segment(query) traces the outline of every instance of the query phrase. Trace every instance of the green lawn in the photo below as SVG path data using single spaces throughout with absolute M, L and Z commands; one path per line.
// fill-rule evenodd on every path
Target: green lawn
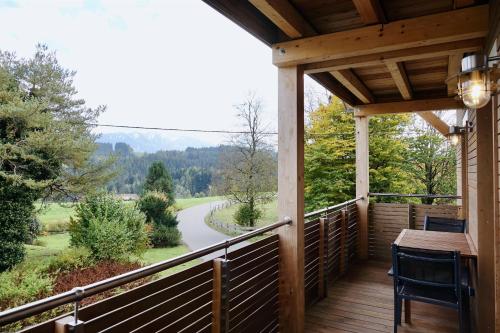
M 38 240 L 38 245 L 27 245 L 27 261 L 33 261 L 38 260 L 43 261 L 47 260 L 61 252 L 63 250 L 69 247 L 69 241 L 70 237 L 68 233 L 57 233 L 39 237 Z M 190 251 L 183 245 L 170 248 L 152 248 L 147 250 L 139 260 L 144 264 L 147 265 L 179 256 Z M 200 262 L 201 261 L 193 261 L 182 265 L 180 265 L 169 270 L 161 274 L 172 274 L 176 272 L 192 266 Z
M 274 200 L 266 204 L 259 206 L 263 213 L 261 218 L 258 222 L 256 226 L 259 227 L 271 224 L 278 221 L 277 204 L 277 200 Z M 228 224 L 236 224 L 234 219 L 234 215 L 239 205 L 233 205 L 228 208 L 216 211 L 214 214 L 214 219 L 221 222 Z
M 67 230 L 67 226 L 71 215 L 74 214 L 74 204 L 66 203 L 67 204 L 49 203 L 39 212 L 38 216 L 43 226 L 44 231 L 51 233 L 54 232 L 62 232 Z M 197 205 L 224 199 L 221 197 L 213 196 L 213 197 L 190 198 L 184 199 L 176 199 L 175 209 L 179 210 L 189 208 Z M 132 205 L 135 203 L 129 200 L 126 205 Z
M 211 197 L 192 198 L 180 199 L 176 199 L 176 203 L 175 205 L 178 211 L 179 210 L 185 209 L 198 205 L 215 201 L 224 200 L 224 197 L 218 196 L 213 196 Z

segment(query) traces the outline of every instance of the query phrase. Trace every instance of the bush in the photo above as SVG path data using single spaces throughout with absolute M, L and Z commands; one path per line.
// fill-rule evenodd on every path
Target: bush
M 60 253 L 49 262 L 48 269 L 49 272 L 59 273 L 60 272 L 68 272 L 76 269 L 80 269 L 88 267 L 93 265 L 94 261 L 89 250 L 85 248 L 79 247 L 73 247 L 65 250 Z
M 24 243 L 28 237 L 29 231 L 28 224 L 32 221 L 34 208 L 34 195 L 32 190 L 23 186 L 18 186 L 0 177 L 0 268 L 0 272 L 4 271 L 19 263 L 24 259 L 25 253 Z
M 8 308 L 14 307 L 48 296 L 52 289 L 53 279 L 44 270 L 44 266 L 33 264 L 21 264 L 10 270 L 0 274 L 0 310 L 4 310 Z
M 155 247 L 171 247 L 176 246 L 180 244 L 181 236 L 181 232 L 175 227 L 168 227 L 161 225 L 155 226 L 151 235 L 151 240 Z
M 146 216 L 147 222 L 156 225 L 160 225 L 168 227 L 175 227 L 178 223 L 175 216 L 169 209 L 170 202 L 168 198 L 164 193 L 155 191 L 149 191 L 142 196 L 137 203 L 139 210 L 143 212 Z
M 125 206 L 123 202 L 108 194 L 100 193 L 87 196 L 84 201 L 77 205 L 75 211 L 75 218 L 70 218 L 69 233 L 70 231 L 70 244 L 74 246 L 87 248 L 95 260 L 120 260 L 132 255 L 141 255 L 147 248 L 149 244 L 149 236 L 145 222 L 146 218 L 142 213 L 133 207 Z
M 254 207 L 253 210 L 250 205 L 246 204 L 241 204 L 238 208 L 234 216 L 235 219 L 238 224 L 244 226 L 250 227 L 254 227 L 258 219 L 262 217 L 262 212 L 258 209 Z

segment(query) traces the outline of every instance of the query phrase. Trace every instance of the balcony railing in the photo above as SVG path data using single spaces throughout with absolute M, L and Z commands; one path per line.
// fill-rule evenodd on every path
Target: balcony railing
M 73 312 L 22 330 L 30 333 L 75 331 L 80 332 L 122 332 L 126 331 L 145 332 L 162 330 L 167 331 L 197 332 L 210 331 L 238 332 L 245 331 L 251 332 L 262 331 L 271 332 L 279 330 L 279 236 L 274 234 L 237 250 L 228 252 L 231 246 L 289 224 L 290 220 L 285 220 L 190 253 L 105 280 L 15 308 L 0 313 L 0 326 L 28 318 L 64 305 L 73 304 Z M 355 258 L 358 228 L 356 202 L 358 198 L 344 203 L 306 214 L 305 233 L 305 288 L 306 304 L 311 305 L 326 295 L 329 280 L 337 278 L 346 271 L 349 263 Z M 84 307 L 79 306 L 83 299 L 105 292 L 221 250 L 227 253 L 222 257 L 202 263 L 180 272 L 145 284 L 141 286 Z

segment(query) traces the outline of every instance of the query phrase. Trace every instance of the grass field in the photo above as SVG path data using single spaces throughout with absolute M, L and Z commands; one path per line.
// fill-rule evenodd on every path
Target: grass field
M 38 245 L 26 245 L 27 253 L 27 261 L 45 261 L 58 254 L 69 247 L 69 243 L 70 237 L 68 233 L 56 233 L 45 236 L 40 236 L 38 239 Z M 136 258 L 141 262 L 146 265 L 155 263 L 179 256 L 190 251 L 187 247 L 183 245 L 169 248 L 151 248 L 146 251 L 141 258 Z M 191 266 L 199 262 L 200 261 L 194 261 L 173 268 L 167 271 L 166 274 L 171 274 Z
M 50 203 L 43 207 L 38 215 L 45 231 L 50 232 L 62 232 L 67 230 L 67 225 L 71 216 L 74 214 L 74 204 L 68 204 Z M 180 210 L 192 207 L 197 205 L 224 199 L 221 197 L 212 196 L 214 197 L 189 198 L 183 199 L 177 199 L 175 206 L 176 210 Z M 135 203 L 130 201 L 125 204 L 132 205 Z
M 277 204 L 277 199 L 258 207 L 262 210 L 262 216 L 257 223 L 256 227 L 264 226 L 278 221 Z M 219 210 L 214 213 L 214 219 L 221 222 L 228 224 L 236 224 L 234 219 L 234 215 L 239 205 L 233 205 L 228 208 L 223 209 Z

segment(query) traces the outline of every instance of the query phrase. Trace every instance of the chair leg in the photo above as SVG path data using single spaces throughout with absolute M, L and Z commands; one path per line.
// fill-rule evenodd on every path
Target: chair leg
M 397 296 L 395 293 L 394 298 L 394 315 L 393 332 L 396 333 L 397 333 L 397 327 L 399 323 L 398 317 L 400 312 L 399 311 L 398 307 L 399 301 Z
M 461 333 L 465 333 L 464 315 L 463 303 L 462 301 L 459 305 L 458 309 L 459 321 L 459 332 Z

